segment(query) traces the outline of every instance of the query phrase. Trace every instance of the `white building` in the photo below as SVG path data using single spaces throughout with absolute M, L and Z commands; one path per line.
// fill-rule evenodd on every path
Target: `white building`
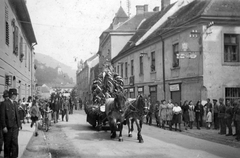
M 37 44 L 31 21 L 26 4 L 25 0 L 1 0 L 0 3 L 0 95 L 2 96 L 4 89 L 16 88 L 19 94 L 19 98 L 27 97 L 35 94 L 35 86 L 36 80 L 34 76 L 35 71 L 36 67 L 34 65 L 34 59 L 33 46 Z

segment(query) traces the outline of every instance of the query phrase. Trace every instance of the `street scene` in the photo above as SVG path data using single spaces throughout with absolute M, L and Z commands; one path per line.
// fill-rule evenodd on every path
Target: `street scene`
M 0 136 L 0 158 L 91 158 L 95 157 L 106 158 L 110 157 L 171 158 L 179 157 L 202 158 L 240 158 L 240 11 L 240 0 L 100 0 L 92 0 L 86 1 L 72 0 L 0 0 Z

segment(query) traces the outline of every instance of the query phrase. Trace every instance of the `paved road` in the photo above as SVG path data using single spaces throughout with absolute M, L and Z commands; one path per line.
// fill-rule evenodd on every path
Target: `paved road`
M 132 138 L 128 138 L 126 129 L 124 129 L 124 142 L 118 142 L 119 139 L 111 140 L 109 131 L 95 131 L 86 121 L 86 116 L 82 113 L 77 112 L 73 115 L 70 115 L 70 122 L 64 122 L 60 121 L 57 125 L 52 126 L 51 130 L 46 133 L 42 133 L 37 137 L 33 137 L 27 148 L 27 149 L 23 156 L 24 158 L 35 157 L 44 157 L 42 158 L 50 157 L 73 158 L 71 157 L 92 158 L 98 157 L 107 158 L 113 157 L 140 158 L 158 157 L 165 158 L 182 158 L 180 157 L 189 158 L 215 158 L 219 157 L 234 158 L 240 158 L 240 149 L 226 145 L 220 144 L 186 135 L 178 132 L 173 132 L 146 125 L 143 126 L 143 133 L 144 143 L 142 144 L 138 143 L 135 132 Z

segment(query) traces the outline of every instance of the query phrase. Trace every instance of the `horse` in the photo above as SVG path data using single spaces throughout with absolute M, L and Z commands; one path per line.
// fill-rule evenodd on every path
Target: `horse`
M 128 127 L 128 136 L 131 137 L 132 137 L 132 131 L 134 130 L 133 125 L 135 121 L 138 130 L 137 137 L 137 138 L 139 141 L 139 143 L 143 143 L 144 141 L 142 137 L 141 132 L 143 121 L 144 115 L 146 115 L 145 98 L 141 95 L 136 98 L 129 98 L 126 102 L 127 111 L 125 112 L 125 116 Z
M 105 110 L 106 114 L 109 124 L 111 132 L 111 139 L 117 138 L 116 137 L 116 132 L 119 128 L 119 141 L 122 142 L 123 140 L 122 135 L 123 123 L 124 119 L 124 115 L 122 109 L 124 108 L 126 100 L 125 95 L 124 97 L 123 93 L 117 93 L 114 98 L 110 98 L 106 99 L 105 106 Z

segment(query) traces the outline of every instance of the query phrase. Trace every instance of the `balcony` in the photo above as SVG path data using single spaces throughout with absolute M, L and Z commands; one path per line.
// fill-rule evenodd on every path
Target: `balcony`
M 133 86 L 135 82 L 135 77 L 134 76 L 130 76 L 129 79 L 129 85 Z

